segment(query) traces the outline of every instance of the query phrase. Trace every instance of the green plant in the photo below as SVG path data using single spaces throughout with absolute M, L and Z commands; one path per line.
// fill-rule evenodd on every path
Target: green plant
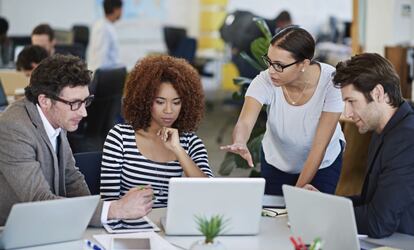
M 224 230 L 226 221 L 224 220 L 223 216 L 219 215 L 214 215 L 209 219 L 203 216 L 195 216 L 196 223 L 198 224 L 198 229 L 205 237 L 205 242 L 206 244 L 213 243 L 214 239 Z
M 256 38 L 250 45 L 250 51 L 251 57 L 246 51 L 242 51 L 240 54 L 246 61 L 259 71 L 265 70 L 267 68 L 261 57 L 266 54 L 272 37 L 271 33 L 264 19 L 260 18 L 255 18 L 254 21 L 264 35 L 265 36 Z M 250 136 L 247 146 L 252 156 L 253 161 L 256 167 L 260 162 L 260 153 L 261 143 L 265 131 L 267 116 L 265 111 L 266 107 L 263 107 L 262 111 L 259 116 Z M 247 162 L 237 154 L 227 153 L 219 169 L 219 174 L 225 176 L 229 175 L 235 167 L 244 168 L 249 168 Z M 238 77 L 233 79 L 234 84 L 240 86 L 240 91 L 233 93 L 233 100 L 243 100 L 247 89 L 253 79 L 243 77 Z M 250 174 L 251 177 L 260 176 L 260 172 L 256 171 L 254 168 Z

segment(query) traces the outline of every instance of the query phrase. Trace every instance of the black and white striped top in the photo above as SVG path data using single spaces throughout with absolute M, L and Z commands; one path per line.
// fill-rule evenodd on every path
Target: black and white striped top
M 135 133 L 131 125 L 124 124 L 118 124 L 109 131 L 104 145 L 101 172 L 101 183 L 100 192 L 103 200 L 115 200 L 120 198 L 131 188 L 141 185 L 151 185 L 154 190 L 155 198 L 154 207 L 163 207 L 167 205 L 169 179 L 173 177 L 181 177 L 183 174 L 183 170 L 178 160 L 167 162 L 156 162 L 148 159 L 140 153 L 136 143 Z M 209 177 L 214 177 L 209 166 L 207 151 L 201 139 L 197 137 L 194 133 L 184 133 L 180 135 L 180 144 L 197 166 Z

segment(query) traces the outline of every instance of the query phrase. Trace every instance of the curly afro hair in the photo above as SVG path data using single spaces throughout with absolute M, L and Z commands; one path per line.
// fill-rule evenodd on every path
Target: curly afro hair
M 176 128 L 181 132 L 195 132 L 204 114 L 204 95 L 199 75 L 197 71 L 184 59 L 180 59 L 165 55 L 156 55 L 154 56 L 148 56 L 138 62 L 128 77 L 126 84 L 125 91 L 126 95 L 123 104 L 123 111 L 125 119 L 136 131 L 140 129 L 146 129 L 150 126 L 151 118 L 151 109 L 157 93 L 161 84 L 166 82 L 171 83 L 181 99 L 182 105 L 180 113 L 177 119 L 171 127 Z

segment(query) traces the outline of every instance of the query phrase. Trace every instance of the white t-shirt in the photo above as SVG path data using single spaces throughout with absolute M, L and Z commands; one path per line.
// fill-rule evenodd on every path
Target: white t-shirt
M 286 100 L 281 88 L 274 85 L 271 80 L 268 70 L 263 71 L 253 80 L 248 89 L 246 95 L 255 99 L 263 105 L 268 105 L 267 111 L 268 117 L 265 134 L 262 143 L 266 161 L 273 166 L 287 173 L 300 173 L 302 169 L 310 151 L 322 111 L 340 113 L 344 110 L 344 104 L 341 97 L 340 89 L 334 87 L 332 80 L 332 73 L 336 70 L 331 66 L 320 62 L 321 74 L 315 92 L 309 101 L 303 105 L 299 106 L 290 105 Z M 339 140 L 345 141 L 340 125 L 338 123 L 319 168 L 320 169 L 330 166 L 335 161 L 341 150 Z

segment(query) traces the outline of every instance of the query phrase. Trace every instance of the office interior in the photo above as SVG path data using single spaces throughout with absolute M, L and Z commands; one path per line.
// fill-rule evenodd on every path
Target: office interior
M 192 62 L 200 73 L 206 97 L 206 108 L 204 118 L 197 133 L 204 140 L 209 156 L 210 166 L 216 176 L 247 177 L 256 175 L 260 170 L 259 166 L 253 170 L 235 165 L 226 166 L 225 161 L 226 153 L 220 150 L 220 146 L 231 142 L 233 128 L 240 112 L 242 101 L 234 99 L 233 92 L 239 92 L 241 87 L 234 83 L 234 79 L 241 76 L 248 77 L 252 74 L 239 69 L 232 60 L 232 44 L 223 40 L 223 35 L 219 30 L 235 21 L 237 11 L 244 11 L 271 21 L 283 10 L 290 12 L 293 24 L 299 25 L 309 31 L 317 41 L 316 54 L 318 60 L 335 66 L 337 62 L 350 58 L 354 54 L 365 52 L 375 52 L 391 60 L 401 79 L 401 86 L 404 98 L 411 101 L 414 97 L 411 88 L 414 78 L 414 0 L 259 0 L 255 1 L 245 0 L 124 0 L 123 17 L 115 25 L 119 40 L 121 61 L 125 66 L 128 73 L 139 59 L 147 55 L 164 53 L 183 57 Z M 90 31 L 94 22 L 103 17 L 102 0 L 0 0 L 0 16 L 5 17 L 9 23 L 8 36 L 17 40 L 13 53 L 14 60 L 22 48 L 30 42 L 30 33 L 36 24 L 49 23 L 55 31 L 58 45 L 77 55 L 84 56 L 87 48 L 87 36 L 83 32 Z M 365 165 L 362 159 L 366 159 L 370 134 L 360 135 L 354 125 L 344 119 L 341 124 L 347 141 L 347 149 L 344 154 L 343 168 L 336 192 L 339 195 L 355 195 L 361 190 L 365 175 Z M 176 51 L 177 39 L 190 38 L 196 42 L 196 46 L 190 50 Z M 19 94 L 24 86 L 4 86 L 9 102 L 13 101 L 13 95 Z M 0 69 L 1 76 L 15 70 L 12 62 Z M 102 138 L 93 138 L 90 143 L 103 143 Z M 113 124 L 120 120 L 118 118 L 103 122 Z M 232 36 L 241 37 L 238 30 L 233 30 Z M 81 34 L 78 43 L 74 45 L 77 35 Z M 99 117 L 91 116 L 101 122 Z M 23 79 L 18 75 L 19 83 Z M 87 151 L 81 148 L 78 152 Z M 79 42 L 83 48 L 79 49 Z
M 317 59 L 335 66 L 338 61 L 345 59 L 358 52 L 375 52 L 388 58 L 392 58 L 403 81 L 402 87 L 405 97 L 411 97 L 411 90 L 409 82 L 412 78 L 413 70 L 412 46 L 414 38 L 414 18 L 412 13 L 413 1 L 407 0 L 389 0 L 373 1 L 337 0 L 326 2 L 322 0 L 300 1 L 281 1 L 262 0 L 253 2 L 246 0 L 210 0 L 174 0 L 148 1 L 125 1 L 123 15 L 120 21 L 115 23 L 119 40 L 121 61 L 129 71 L 138 60 L 148 54 L 161 53 L 176 53 L 193 61 L 199 69 L 208 104 L 206 116 L 199 131 L 201 137 L 205 140 L 210 154 L 211 164 L 216 175 L 220 175 L 220 165 L 224 158 L 224 153 L 218 149 L 220 143 L 229 143 L 231 136 L 232 128 L 236 121 L 241 103 L 233 100 L 231 96 L 239 87 L 232 82 L 236 76 L 252 76 L 251 72 L 245 72 L 243 67 L 240 71 L 232 61 L 232 45 L 222 39 L 220 29 L 225 21 L 229 22 L 229 14 L 244 11 L 271 21 L 283 10 L 289 11 L 293 23 L 301 26 L 309 31 L 318 42 L 316 52 Z M 15 0 L 0 0 L 0 15 L 8 19 L 10 27 L 7 35 L 16 39 L 13 57 L 30 41 L 29 36 L 34 26 L 41 23 L 49 23 L 56 32 L 57 46 L 68 49 L 79 56 L 79 44 L 87 48 L 88 33 L 94 22 L 103 16 L 101 1 L 84 0 L 67 1 L 39 0 L 35 1 Z M 177 39 L 187 37 L 196 40 L 196 48 L 192 48 L 187 51 L 171 51 L 172 47 L 177 47 Z M 250 170 L 235 168 L 228 174 L 236 176 L 245 176 L 250 174 Z M 244 37 L 236 31 L 232 31 L 237 38 L 244 41 Z M 8 94 L 13 90 L 6 87 Z

